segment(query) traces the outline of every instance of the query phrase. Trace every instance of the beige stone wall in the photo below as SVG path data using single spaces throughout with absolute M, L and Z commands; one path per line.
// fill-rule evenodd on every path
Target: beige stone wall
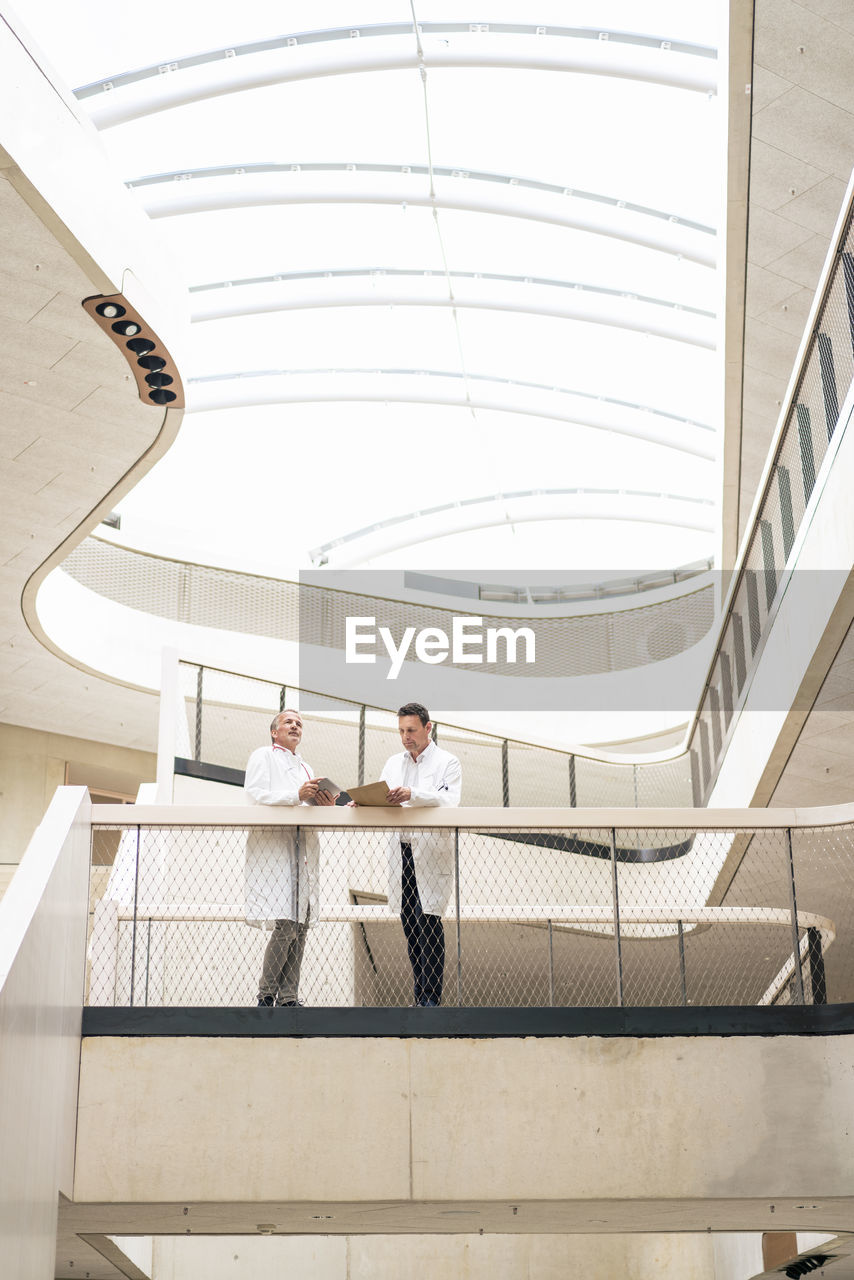
M 248 1237 L 160 1238 L 154 1240 L 153 1280 L 258 1280 L 279 1280 L 286 1276 L 304 1276 L 316 1280 L 422 1280 L 426 1275 L 464 1280 L 564 1280 L 578 1273 L 586 1280 L 649 1280 L 651 1276 L 679 1277 L 683 1280 L 716 1280 L 711 1237 L 706 1234 L 583 1236 L 485 1236 L 475 1235 L 390 1235 L 380 1236 L 257 1238 Z
M 69 783 L 135 796 L 139 783 L 155 780 L 155 755 L 151 753 L 19 726 L 0 724 L 0 893 L 8 881 L 11 871 L 20 860 L 35 829 L 45 813 L 57 787 L 65 784 L 67 768 Z
M 174 1233 L 164 1206 L 193 1206 L 185 1224 L 194 1232 L 257 1230 L 258 1222 L 272 1223 L 279 1232 L 306 1234 L 331 1215 L 336 1234 L 400 1230 L 415 1233 L 478 1229 L 501 1234 L 834 1228 L 851 1210 L 851 1142 L 839 1117 L 850 1112 L 854 1074 L 854 1037 L 784 1037 L 441 1039 L 302 1039 L 101 1037 L 83 1040 L 74 1200 L 160 1206 L 138 1229 Z

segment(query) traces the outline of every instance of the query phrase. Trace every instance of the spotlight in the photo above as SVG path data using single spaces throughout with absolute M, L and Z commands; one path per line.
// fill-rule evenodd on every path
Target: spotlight
M 147 338 L 134 338 L 126 343 L 127 348 L 138 355 L 143 355 L 155 350 L 155 343 L 151 340 Z
M 146 404 L 182 408 L 184 404 L 184 393 L 179 373 L 169 353 L 139 314 L 122 294 L 116 294 L 111 296 L 99 295 L 83 299 L 82 304 L 89 315 L 122 350 L 131 367 L 140 397 Z

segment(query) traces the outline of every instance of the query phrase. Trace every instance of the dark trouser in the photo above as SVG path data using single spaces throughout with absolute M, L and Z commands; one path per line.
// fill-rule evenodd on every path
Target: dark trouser
M 410 962 L 413 974 L 415 1004 L 423 1006 L 434 1006 L 441 1004 L 445 951 L 445 939 L 441 916 L 426 914 L 422 909 L 416 878 L 411 843 L 401 841 L 402 873 L 401 921 L 407 942 Z
M 276 921 L 265 951 L 258 995 L 259 1000 L 272 997 L 277 1005 L 293 1004 L 297 1001 L 301 965 L 308 927 L 308 919 L 301 924 L 292 920 L 282 919 Z

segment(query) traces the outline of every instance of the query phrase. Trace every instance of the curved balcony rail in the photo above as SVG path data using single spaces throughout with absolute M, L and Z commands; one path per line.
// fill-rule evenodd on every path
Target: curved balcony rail
M 799 530 L 807 526 L 821 493 L 821 469 L 832 462 L 834 443 L 843 433 L 848 418 L 854 373 L 854 185 L 850 184 L 781 413 L 776 435 L 723 608 L 720 637 L 705 680 L 703 694 L 687 740 L 700 803 L 705 801 L 712 791 L 728 746 L 729 736 L 748 693 L 784 590 L 797 560 Z
M 104 1007 L 230 1007 L 255 1005 L 269 959 L 271 931 L 249 924 L 269 913 L 310 915 L 301 970 L 288 976 L 291 998 L 317 1007 L 393 1007 L 413 1004 L 415 963 L 437 1002 L 458 1007 L 760 1006 L 851 1002 L 854 997 L 854 806 L 812 811 L 582 810 L 439 809 L 99 806 L 93 822 L 88 1004 Z M 405 943 L 398 900 L 405 849 L 415 850 L 420 895 L 444 921 L 414 961 Z M 669 859 L 648 861 L 645 853 L 669 848 Z
M 454 595 L 490 603 L 543 606 L 579 603 L 583 601 L 610 599 L 670 587 L 703 574 L 711 573 L 714 568 L 713 559 L 705 559 L 681 566 L 671 571 L 646 572 L 629 577 L 574 583 L 561 582 L 557 574 L 553 586 L 485 583 L 414 571 L 404 571 L 404 586 L 413 590 L 446 596 Z
M 161 742 L 161 752 L 174 757 L 177 778 L 189 778 L 242 786 L 245 764 L 252 750 L 268 741 L 271 717 L 289 705 L 305 706 L 307 693 L 312 694 L 310 705 L 323 710 L 301 712 L 305 727 L 304 756 L 345 789 L 377 779 L 387 758 L 400 749 L 397 715 L 381 708 L 325 696 L 319 699 L 309 691 L 182 660 L 178 664 L 178 709 Z M 664 806 L 692 804 L 692 780 L 689 757 L 685 753 L 670 759 L 623 763 L 472 730 L 445 722 L 433 725 L 435 738 L 461 760 L 464 772 L 464 801 L 477 806 Z M 192 784 L 176 781 L 175 798 L 188 794 Z
M 347 615 L 373 612 L 379 625 L 388 625 L 397 633 L 408 624 L 451 630 L 454 616 L 477 615 L 487 598 L 482 595 L 470 611 L 445 604 L 396 599 L 373 593 L 369 596 L 312 580 L 298 582 L 181 561 L 117 545 L 90 535 L 70 554 L 60 568 L 74 581 L 113 602 L 182 623 L 335 648 L 341 645 Z M 575 600 L 544 602 L 530 606 L 508 601 L 514 616 L 488 615 L 491 626 L 529 626 L 536 636 L 538 674 L 544 677 L 580 676 L 633 669 L 676 655 L 702 641 L 714 623 L 716 582 L 713 575 L 689 572 L 677 571 L 676 583 L 668 573 L 658 581 L 658 589 L 674 593 L 659 599 L 650 598 L 651 585 L 644 576 L 631 580 L 641 598 L 636 606 L 611 612 L 603 608 L 609 593 L 597 594 L 593 583 L 579 602 L 588 609 L 578 608 Z M 521 669 L 507 662 L 477 668 L 515 678 Z M 625 579 L 616 594 L 629 595 Z M 424 584 L 408 584 L 421 593 Z

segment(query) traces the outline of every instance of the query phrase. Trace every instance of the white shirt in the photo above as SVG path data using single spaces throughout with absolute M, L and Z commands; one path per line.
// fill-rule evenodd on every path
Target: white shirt
M 405 787 L 411 791 L 411 799 L 403 804 L 409 807 L 459 806 L 461 793 L 461 765 L 457 758 L 439 747 L 431 740 L 414 761 L 407 750 L 389 758 L 382 771 L 381 780 L 386 781 L 390 788 Z
M 303 758 L 288 749 L 274 744 L 271 748 L 262 747 L 252 753 L 246 768 L 245 791 L 251 803 L 271 805 L 300 805 L 299 788 L 314 776 Z

